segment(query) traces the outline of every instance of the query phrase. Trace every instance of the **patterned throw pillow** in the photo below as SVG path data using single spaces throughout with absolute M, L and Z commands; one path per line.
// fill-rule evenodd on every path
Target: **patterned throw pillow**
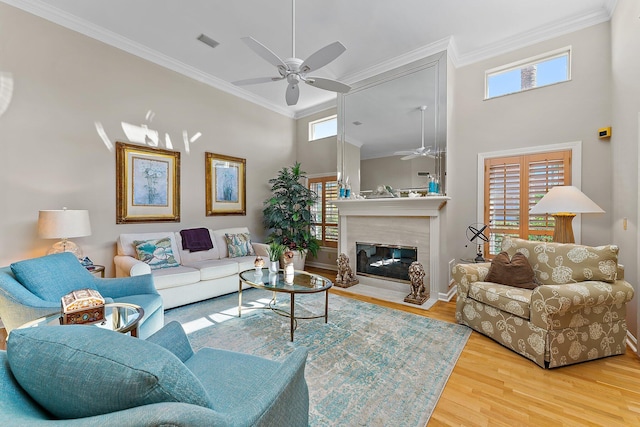
M 239 233 L 237 234 L 225 234 L 225 239 L 227 243 L 229 258 L 248 256 L 252 256 L 255 255 L 252 245 L 250 237 L 250 233 Z
M 164 268 L 176 267 L 180 265 L 175 258 L 171 246 L 171 240 L 168 236 L 162 239 L 142 241 L 134 240 L 134 243 L 138 257 L 138 259 L 150 265 L 152 270 Z

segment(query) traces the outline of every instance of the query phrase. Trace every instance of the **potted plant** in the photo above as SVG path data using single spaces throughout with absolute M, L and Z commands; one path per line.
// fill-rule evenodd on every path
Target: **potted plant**
M 312 216 L 309 208 L 315 204 L 317 197 L 316 193 L 307 187 L 302 181 L 305 177 L 305 172 L 301 170 L 300 163 L 296 162 L 293 166 L 283 168 L 276 177 L 269 180 L 272 196 L 265 201 L 263 211 L 265 228 L 272 230 L 266 241 L 274 242 L 285 246 L 299 255 L 299 260 L 295 261 L 296 269 L 302 270 L 304 266 L 304 261 L 309 251 L 315 257 L 319 248 L 319 241 L 311 234 Z
M 284 253 L 286 248 L 285 246 L 274 241 L 272 241 L 267 248 L 267 253 L 269 257 L 270 262 L 269 269 L 270 272 L 277 272 L 279 268 L 279 262 Z

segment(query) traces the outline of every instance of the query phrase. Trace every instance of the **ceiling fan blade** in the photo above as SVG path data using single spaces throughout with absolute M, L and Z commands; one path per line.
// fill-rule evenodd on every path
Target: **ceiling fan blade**
M 316 77 L 310 77 L 305 81 L 310 85 L 322 89 L 335 92 L 343 93 L 347 93 L 351 88 L 350 86 L 340 82 L 334 80 Z
M 415 151 L 410 151 L 407 150 L 403 151 L 398 151 L 394 152 L 394 155 L 408 155 L 415 154 Z
M 299 97 L 299 85 L 296 83 L 290 83 L 287 87 L 285 97 L 287 105 L 292 106 L 297 104 Z
M 326 65 L 334 60 L 343 53 L 347 49 L 340 42 L 336 41 L 320 49 L 311 55 L 301 64 L 300 68 L 301 72 L 305 73 L 316 70 Z
M 284 69 L 288 69 L 288 67 L 280 57 L 279 57 L 268 48 L 256 40 L 251 37 L 244 37 L 240 39 L 252 50 L 257 54 L 268 62 L 277 67 L 283 67 Z
M 235 81 L 231 83 L 238 86 L 244 85 L 248 85 L 265 83 L 274 81 L 278 81 L 284 79 L 284 77 L 261 77 L 257 78 L 252 78 Z
M 419 154 L 414 153 L 409 155 L 408 155 L 401 158 L 400 160 L 410 160 L 422 156 Z

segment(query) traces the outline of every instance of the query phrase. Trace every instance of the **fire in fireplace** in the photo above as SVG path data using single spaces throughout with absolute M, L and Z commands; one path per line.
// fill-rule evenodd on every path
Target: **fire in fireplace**
M 410 279 L 408 273 L 408 269 L 412 262 L 417 261 L 417 248 L 414 247 L 356 242 L 357 268 L 357 273 L 366 276 L 373 276 L 390 280 L 410 283 Z

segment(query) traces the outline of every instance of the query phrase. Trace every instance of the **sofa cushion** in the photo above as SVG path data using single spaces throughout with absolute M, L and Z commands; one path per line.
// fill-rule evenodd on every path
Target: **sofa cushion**
M 235 260 L 227 259 L 221 260 L 207 260 L 190 263 L 188 266 L 199 270 L 200 274 L 200 280 L 209 280 L 236 275 L 239 271 L 239 264 Z
M 498 309 L 508 312 L 524 319 L 530 319 L 530 304 L 533 290 L 524 288 L 521 288 L 489 282 L 474 282 L 470 284 L 468 296 L 473 299 Z
M 255 254 L 251 241 L 250 233 L 238 233 L 236 234 L 226 233 L 225 236 L 229 258 L 233 258 L 249 256 L 255 256 Z
M 513 238 L 508 238 L 503 241 L 502 250 L 512 256 L 517 252 L 523 253 L 528 259 L 536 275 L 537 281 L 541 284 L 551 285 L 573 283 L 592 280 L 613 283 L 616 279 L 618 254 L 619 248 L 615 245 L 610 245 L 594 247 L 565 243 L 539 242 Z
M 11 370 L 17 380 L 30 396 L 56 417 L 65 419 L 86 417 L 114 412 L 138 406 L 162 402 L 182 402 L 211 408 L 211 402 L 205 389 L 191 371 L 172 353 L 158 345 L 125 335 L 93 326 L 66 325 L 12 330 L 7 345 L 7 353 Z
M 200 271 L 194 268 L 185 266 L 179 266 L 174 268 L 154 270 L 152 273 L 155 287 L 159 290 L 174 287 L 192 284 L 200 281 Z
M 527 258 L 521 253 L 516 253 L 511 257 L 505 252 L 501 252 L 493 258 L 487 275 L 484 281 L 505 285 L 529 289 L 533 289 L 538 286 L 535 282 L 535 274 Z
M 179 248 L 180 256 L 182 265 L 190 265 L 193 263 L 206 260 L 216 260 L 220 259 L 220 256 L 217 243 L 214 236 L 212 231 L 209 229 L 208 231 L 210 235 L 211 240 L 213 244 L 213 248 L 205 251 L 201 251 L 193 252 L 186 250 L 182 248 L 182 237 L 180 232 L 175 233 L 176 241 Z
M 12 272 L 18 281 L 33 294 L 46 301 L 53 302 L 59 302 L 61 297 L 74 290 L 85 288 L 96 289 L 94 276 L 84 267 L 80 263 L 72 253 L 66 252 L 17 262 L 10 265 Z
M 148 264 L 152 270 L 175 267 L 179 266 L 171 247 L 171 238 L 165 237 L 160 239 L 144 240 L 145 241 L 134 240 L 134 244 L 136 249 L 138 259 Z
M 137 258 L 137 254 L 135 246 L 133 242 L 136 240 L 141 241 L 159 239 L 167 237 L 171 240 L 171 248 L 175 258 L 178 263 L 181 263 L 180 254 L 175 238 L 175 233 L 171 232 L 155 232 L 153 233 L 136 233 L 120 234 L 117 243 L 117 255 L 126 255 Z
M 229 257 L 225 235 L 227 234 L 250 233 L 247 227 L 238 227 L 234 228 L 229 228 L 225 229 L 213 230 L 213 234 L 215 239 L 214 246 L 217 246 L 219 251 L 220 259 L 227 258 Z

